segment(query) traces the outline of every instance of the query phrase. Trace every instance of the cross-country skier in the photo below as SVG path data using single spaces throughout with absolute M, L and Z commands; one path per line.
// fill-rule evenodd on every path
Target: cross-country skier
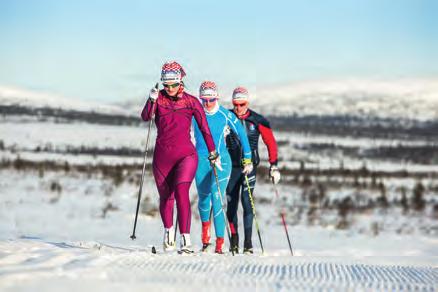
M 176 200 L 178 225 L 181 233 L 181 252 L 189 253 L 193 252 L 190 239 L 191 211 L 189 196 L 189 189 L 196 173 L 198 158 L 195 148 L 191 141 L 190 133 L 192 118 L 194 118 L 206 143 L 209 161 L 215 163 L 218 158 L 213 139 L 210 132 L 204 111 L 201 104 L 197 98 L 185 92 L 183 80 L 185 73 L 181 65 L 174 61 L 165 63 L 162 68 L 161 74 L 164 90 L 157 91 L 154 87 L 150 92 L 149 97 L 141 115 L 144 121 L 149 121 L 154 115 L 157 128 L 157 135 L 152 165 L 153 173 L 160 198 L 160 213 L 165 230 L 163 247 L 165 251 L 175 249 L 173 218 L 174 201 Z
M 220 158 L 216 168 L 219 184 L 221 194 L 218 193 L 218 188 L 212 167 L 208 158 L 209 152 L 203 138 L 199 127 L 194 122 L 194 131 L 197 151 L 199 158 L 198 167 L 195 178 L 199 197 L 198 206 L 202 224 L 202 236 L 203 250 L 206 250 L 210 244 L 210 217 L 212 215 L 215 229 L 216 241 L 215 252 L 221 254 L 224 241 L 225 215 L 222 209 L 222 195 L 225 200 L 225 192 L 229 179 L 232 166 L 225 139 L 227 134 L 231 131 L 237 136 L 241 143 L 243 150 L 243 158 L 242 162 L 243 168 L 242 172 L 248 174 L 252 171 L 251 152 L 248 140 L 242 125 L 235 115 L 220 105 L 218 101 L 219 97 L 216 85 L 213 81 L 206 81 L 201 84 L 199 91 L 199 95 L 205 110 L 208 123 L 213 138 Z
M 272 130 L 268 121 L 261 115 L 248 108 L 249 104 L 249 95 L 247 90 L 243 87 L 238 87 L 233 91 L 232 98 L 232 102 L 234 107 L 232 111 L 239 119 L 244 124 L 252 152 L 252 162 L 255 168 L 247 176 L 249 182 L 251 193 L 254 194 L 254 189 L 256 181 L 256 168 L 260 161 L 258 150 L 258 145 L 260 134 L 268 149 L 270 168 L 269 175 L 274 184 L 278 183 L 280 179 L 280 173 L 277 164 L 277 145 Z M 232 236 L 231 241 L 231 247 L 237 254 L 239 246 L 238 223 L 237 212 L 240 192 L 243 209 L 244 241 L 244 253 L 253 253 L 252 236 L 253 213 L 249 196 L 246 180 L 242 171 L 241 159 L 242 155 L 241 146 L 237 137 L 232 132 L 227 138 L 227 145 L 233 165 L 230 180 L 227 189 L 228 204 L 227 209 L 227 216 L 230 223 Z

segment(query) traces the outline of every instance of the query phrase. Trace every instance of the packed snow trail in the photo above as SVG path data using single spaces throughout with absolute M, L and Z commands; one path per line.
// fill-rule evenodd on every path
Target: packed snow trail
M 130 291 L 149 288 L 154 289 L 177 290 L 210 289 L 231 291 L 268 290 L 300 291 L 309 290 L 361 291 L 366 290 L 405 291 L 438 291 L 438 267 L 382 264 L 374 264 L 367 260 L 353 260 L 341 257 L 324 258 L 299 256 L 295 257 L 283 256 L 238 255 L 232 258 L 231 254 L 219 255 L 207 253 L 199 253 L 189 256 L 183 256 L 175 254 L 152 254 L 149 248 L 111 246 L 96 242 L 77 242 L 67 243 L 49 242 L 38 239 L 29 238 L 16 240 L 0 241 L 0 291 L 13 291 L 28 290 L 38 286 L 40 291 L 54 290 L 62 284 L 63 291 L 75 291 L 83 288 L 98 291 L 116 287 L 119 291 Z

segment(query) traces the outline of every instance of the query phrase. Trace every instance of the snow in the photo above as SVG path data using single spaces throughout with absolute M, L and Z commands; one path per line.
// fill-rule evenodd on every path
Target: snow
M 229 253 L 223 256 L 197 253 L 193 256 L 182 256 L 175 254 L 161 254 L 162 227 L 158 215 L 151 217 L 140 213 L 135 242 L 129 238 L 132 230 L 136 200 L 137 185 L 125 183 L 115 187 L 111 180 L 96 176 L 88 177 L 84 174 L 69 174 L 47 171 L 41 176 L 37 172 L 21 171 L 0 170 L 0 187 L 2 191 L 0 206 L 0 291 L 26 291 L 35 287 L 42 291 L 53 291 L 62 285 L 64 291 L 75 291 L 79 289 L 106 291 L 111 288 L 125 291 L 152 289 L 189 290 L 208 287 L 215 290 L 292 290 L 324 289 L 347 290 L 400 290 L 423 289 L 430 291 L 438 288 L 438 238 L 415 231 L 409 234 L 398 234 L 388 231 L 378 237 L 352 230 L 340 231 L 331 227 L 309 226 L 302 223 L 288 226 L 295 255 L 291 257 L 275 205 L 261 204 L 257 205 L 258 217 L 266 254 L 262 255 L 254 233 L 255 255 L 249 256 L 240 254 L 234 257 Z M 157 204 L 157 195 L 151 174 L 147 173 L 144 188 L 143 198 L 148 196 L 153 204 Z M 200 250 L 200 224 L 193 205 L 192 240 L 196 250 Z M 256 190 L 256 194 L 272 198 L 272 187 L 261 183 Z M 50 190 L 51 182 L 58 182 L 63 187 L 60 192 Z M 118 208 L 103 215 L 103 208 L 109 203 Z M 155 245 L 160 253 L 154 256 L 149 250 Z M 191 198 L 196 201 L 196 194 L 192 188 Z M 285 196 L 284 189 L 280 187 L 280 193 Z
M 345 230 L 335 228 L 339 218 L 336 210 L 317 209 L 318 219 L 312 223 L 306 214 L 309 209 L 302 197 L 304 189 L 286 183 L 287 176 L 278 187 L 281 198 L 275 201 L 273 187 L 259 178 L 255 192 L 257 213 L 266 254 L 262 255 L 255 231 L 253 235 L 255 255 L 218 255 L 198 252 L 191 256 L 180 256 L 175 253 L 163 254 L 161 244 L 163 231 L 157 210 L 158 196 L 151 173 L 147 170 L 142 197 L 142 205 L 136 232 L 137 241 L 130 240 L 134 218 L 138 187 L 137 183 L 126 178 L 120 183 L 102 173 L 41 169 L 18 170 L 12 167 L 0 168 L 0 291 L 60 291 L 92 290 L 96 291 L 179 290 L 270 291 L 325 290 L 335 291 L 404 290 L 438 291 L 438 224 L 432 213 L 433 202 L 437 203 L 435 191 L 436 179 L 432 176 L 423 180 L 423 184 L 431 187 L 424 192 L 428 205 L 423 213 L 402 214 L 400 207 L 349 214 L 352 227 Z M 141 165 L 144 159 L 140 156 L 94 155 L 65 153 L 70 147 L 83 147 L 144 150 L 146 137 L 146 127 L 101 125 L 82 123 L 55 123 L 49 120 L 45 122 L 19 116 L 0 120 L 1 161 L 14 160 L 19 157 L 36 163 L 46 161 L 80 166 L 103 165 L 112 167 L 120 164 Z M 306 160 L 306 168 L 318 167 L 322 169 L 339 167 L 340 161 L 350 169 L 361 168 L 365 162 L 369 170 L 438 172 L 438 166 L 405 163 L 398 161 L 367 160 L 309 152 L 298 147 L 311 143 L 331 143 L 342 146 L 364 148 L 396 145 L 419 146 L 436 145 L 429 141 L 392 140 L 308 135 L 279 131 L 276 139 L 289 142 L 279 147 L 282 168 L 299 169 L 299 158 Z M 434 105 L 433 85 L 425 83 L 397 90 L 393 87 L 380 86 L 378 92 L 392 91 L 397 96 L 408 96 L 413 92 L 420 92 L 431 111 L 424 111 L 425 116 L 433 115 Z M 68 102 L 56 104 L 56 96 L 36 96 L 34 100 L 23 101 L 32 93 L 0 89 L 0 101 L 52 103 L 68 108 L 81 108 Z M 411 190 L 417 181 L 414 177 L 404 178 L 385 177 L 381 180 L 386 186 L 388 201 L 399 199 L 401 186 Z M 362 193 L 360 188 L 347 187 L 327 189 L 327 197 L 334 200 L 357 196 L 377 197 L 381 195 L 377 189 Z M 196 189 L 192 184 L 192 241 L 197 252 L 201 248 Z M 279 213 L 280 208 L 284 208 L 295 255 L 290 255 Z M 266 166 L 266 148 L 261 146 L 262 165 Z M 48 147 L 53 151 L 33 151 L 38 147 Z M 138 177 L 141 172 L 140 166 L 138 171 L 125 176 Z M 157 255 L 150 253 L 153 245 L 159 250 Z M 299 98 L 305 93 L 304 89 L 296 94 Z M 146 215 L 143 208 L 149 208 L 150 214 Z M 347 181 L 353 178 L 333 178 Z M 340 92 L 335 86 L 329 90 Z M 153 130 L 151 140 L 156 138 Z
M 371 117 L 424 121 L 438 119 L 438 78 L 432 78 L 367 79 L 363 78 L 345 78 L 311 81 L 305 81 L 282 84 L 271 86 L 262 86 L 251 92 L 251 106 L 256 110 L 260 110 L 265 115 L 296 115 L 300 116 L 313 115 L 323 116 L 342 115 L 365 117 Z M 136 116 L 144 101 L 141 97 L 113 104 L 103 104 L 90 101 L 79 101 L 74 98 L 65 97 L 52 93 L 32 90 L 4 85 L 0 85 L 0 105 L 20 105 L 34 107 L 51 107 L 84 111 L 93 111 L 112 114 L 120 114 Z M 223 96 L 221 103 L 226 107 L 231 106 L 231 97 L 222 92 Z
M 43 147 L 47 145 L 51 145 L 60 149 L 64 149 L 68 146 L 79 147 L 81 146 L 103 148 L 107 147 L 112 148 L 120 148 L 124 147 L 139 148 L 141 142 L 146 140 L 146 129 L 139 127 L 100 125 L 84 123 L 43 123 L 44 127 L 44 133 L 41 132 L 41 122 L 28 122 L 24 123 L 12 122 L 4 122 L 0 124 L 1 139 L 3 138 L 6 147 L 16 146 L 22 149 L 33 149 L 38 146 Z M 155 132 L 151 135 L 151 139 L 155 139 Z M 45 135 L 45 133 L 50 133 L 50 135 Z
M 27 106 L 33 108 L 47 107 L 54 108 L 61 108 L 65 110 L 90 111 L 113 114 L 122 114 L 126 115 L 128 113 L 122 107 L 90 101 L 83 101 L 75 98 L 62 96 L 58 94 L 44 91 L 38 91 L 12 86 L 0 85 L 0 105 L 16 105 Z
M 5 244 L 1 247 L 9 249 L 13 246 L 24 257 L 14 259 L 27 261 L 27 269 L 12 266 L 6 271 L 7 281 L 17 280 L 18 284 L 14 287 L 2 284 L 4 291 L 21 291 L 33 286 L 43 291 L 53 291 L 61 285 L 65 291 L 87 290 L 108 291 L 108 290 L 127 291 L 150 289 L 155 290 L 190 291 L 194 289 L 226 291 L 250 291 L 254 289 L 264 291 L 278 290 L 285 291 L 334 290 L 338 291 L 379 290 L 390 290 L 394 291 L 411 290 L 433 291 L 436 287 L 437 279 L 436 269 L 423 267 L 380 265 L 374 263 L 369 259 L 365 259 L 362 264 L 356 260 L 347 262 L 337 258 L 322 258 L 304 259 L 300 257 L 250 257 L 246 256 L 222 257 L 211 255 L 198 255 L 190 257 L 171 255 L 150 255 L 143 251 L 132 248 L 120 249 L 116 247 L 96 244 L 87 246 L 47 243 L 36 240 L 21 240 L 13 244 Z M 87 267 L 81 267 L 85 263 Z
M 296 114 L 300 116 L 311 115 L 337 115 L 364 116 L 399 119 L 428 120 L 438 119 L 438 79 L 434 78 L 424 79 L 403 78 L 390 80 L 348 78 L 343 79 L 297 82 L 289 84 L 258 88 L 254 96 L 254 106 L 263 109 L 263 113 L 275 113 L 275 115 Z

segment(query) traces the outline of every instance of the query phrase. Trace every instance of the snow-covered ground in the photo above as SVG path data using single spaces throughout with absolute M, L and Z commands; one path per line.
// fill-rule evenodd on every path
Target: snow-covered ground
M 30 121 L 2 121 L 0 125 L 0 139 L 3 143 L 5 150 L 0 152 L 0 158 L 13 159 L 18 153 L 21 158 L 35 160 L 63 160 L 71 162 L 78 161 L 94 163 L 103 161 L 107 163 L 119 163 L 123 160 L 127 163 L 143 161 L 141 157 L 94 157 L 90 155 L 71 155 L 51 153 L 32 153 L 37 147 L 43 150 L 48 147 L 55 151 L 64 151 L 69 147 L 93 147 L 98 149 L 111 148 L 115 149 L 126 148 L 143 151 L 146 138 L 146 123 L 144 127 L 103 125 L 83 123 L 61 123 Z M 365 159 L 359 159 L 341 155 L 329 155 L 322 153 L 314 153 L 299 148 L 310 143 L 326 143 L 335 145 L 365 149 L 372 147 L 391 146 L 401 145 L 406 146 L 436 146 L 435 142 L 416 140 L 397 140 L 339 137 L 334 137 L 322 135 L 308 135 L 290 132 L 275 132 L 278 141 L 287 141 L 287 145 L 279 146 L 280 167 L 299 168 L 299 160 L 306 161 L 307 165 L 321 169 L 336 168 L 342 163 L 350 168 L 356 169 L 361 168 L 365 163 L 369 170 L 381 170 L 438 171 L 438 165 L 424 165 L 398 161 Z M 261 157 L 266 160 L 267 156 L 267 148 L 261 145 L 260 149 Z M 151 142 L 156 138 L 154 129 L 151 133 Z
M 192 256 L 182 256 L 175 254 L 161 254 L 162 229 L 158 213 L 152 216 L 140 215 L 135 242 L 130 239 L 133 223 L 137 189 L 135 184 L 123 183 L 116 187 L 111 180 L 95 175 L 89 177 L 85 174 L 56 172 L 18 171 L 3 168 L 0 172 L 1 201 L 0 206 L 0 291 L 29 291 L 38 287 L 38 291 L 52 291 L 62 289 L 66 291 L 88 290 L 107 291 L 111 289 L 129 291 L 145 289 L 162 290 L 192 290 L 198 288 L 216 290 L 334 290 L 338 291 L 375 290 L 413 290 L 436 291 L 438 284 L 438 240 L 436 236 L 426 235 L 414 229 L 411 233 L 398 234 L 392 231 L 385 231 L 376 236 L 354 230 L 340 231 L 332 227 L 310 226 L 303 223 L 288 225 L 295 256 L 290 256 L 286 239 L 275 204 L 260 204 L 256 207 L 266 254 L 262 256 L 258 241 L 254 235 L 256 253 L 252 256 L 240 254 L 234 257 L 229 253 L 223 256 L 197 253 Z M 146 177 L 143 196 L 150 199 L 142 202 L 144 208 L 153 208 L 157 202 L 157 194 L 149 172 Z M 194 216 L 192 227 L 193 242 L 196 250 L 200 250 L 200 225 L 195 204 L 192 208 Z M 272 187 L 260 183 L 256 193 L 267 198 L 273 198 Z M 160 254 L 151 254 L 151 246 L 156 246 Z M 52 189 L 54 181 L 60 185 L 60 189 Z M 196 192 L 192 189 L 192 200 L 196 203 Z M 280 192 L 284 197 L 285 193 L 281 186 Z
M 423 212 L 410 211 L 403 215 L 400 206 L 391 206 L 386 210 L 375 208 L 364 212 L 347 214 L 351 228 L 339 229 L 336 225 L 339 220 L 338 210 L 318 207 L 315 222 L 310 222 L 308 202 L 302 198 L 305 190 L 297 185 L 287 183 L 287 176 L 278 187 L 282 200 L 274 200 L 274 189 L 260 178 L 255 192 L 257 211 L 265 251 L 263 256 L 254 230 L 255 255 L 250 256 L 240 254 L 234 257 L 230 254 L 195 253 L 192 257 L 161 253 L 162 227 L 156 207 L 158 195 L 150 172 L 146 174 L 141 212 L 136 232 L 137 241 L 130 241 L 138 189 L 137 179 L 141 168 L 117 182 L 97 168 L 97 173 L 89 173 L 73 168 L 69 171 L 43 168 L 44 162 L 48 161 L 75 166 L 93 166 L 142 165 L 142 156 L 94 155 L 69 153 L 69 149 L 85 147 L 99 149 L 120 149 L 125 148 L 143 151 L 146 138 L 146 126 L 115 126 L 81 123 L 56 123 L 50 119 L 44 122 L 27 117 L 1 116 L 0 121 L 0 159 L 5 168 L 0 168 L 0 291 L 60 291 L 94 290 L 98 291 L 177 290 L 280 290 L 367 291 L 371 290 L 438 291 L 438 224 L 432 208 L 436 205 L 436 177 L 430 176 L 422 181 L 425 188 L 424 195 L 427 205 Z M 277 139 L 284 142 L 279 147 L 280 167 L 290 169 L 299 169 L 301 160 L 306 161 L 306 168 L 336 169 L 342 161 L 344 168 L 359 169 L 366 163 L 368 170 L 438 172 L 438 165 L 409 164 L 399 161 L 368 160 L 310 152 L 300 146 L 312 143 L 328 143 L 348 147 L 366 148 L 397 145 L 414 146 L 434 146 L 430 141 L 391 140 L 307 135 L 288 132 L 276 132 Z M 382 195 L 380 190 L 351 188 L 352 177 L 319 177 L 320 183 L 332 180 L 342 182 L 347 186 L 334 187 L 327 183 L 326 196 L 334 200 L 346 198 L 376 198 Z M 405 187 L 409 197 L 417 181 L 415 177 L 381 177 L 378 182 L 384 184 L 387 198 L 391 203 L 400 199 L 400 188 Z M 191 194 L 193 204 L 192 238 L 196 250 L 200 250 L 200 225 L 196 202 L 196 191 L 192 185 Z M 294 252 L 291 257 L 279 214 L 281 206 L 287 209 L 286 218 Z M 28 169 L 8 165 L 6 161 L 15 161 L 18 157 L 38 164 Z M 262 165 L 266 165 L 267 149 L 261 146 Z M 159 253 L 155 255 L 151 253 L 151 246 L 157 247 Z M 370 183 L 371 178 L 360 178 L 360 182 Z M 156 136 L 152 131 L 152 142 Z

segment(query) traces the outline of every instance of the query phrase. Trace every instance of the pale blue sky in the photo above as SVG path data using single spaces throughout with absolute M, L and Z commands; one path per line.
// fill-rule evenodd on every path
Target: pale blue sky
M 28 89 L 48 91 L 74 98 L 110 101 L 119 101 L 135 98 L 145 93 L 159 78 L 161 64 L 168 59 L 176 59 L 186 68 L 188 88 L 194 93 L 202 80 L 209 79 L 216 81 L 225 96 L 235 86 L 241 84 L 252 88 L 297 81 L 329 78 L 360 77 L 369 78 L 438 77 L 438 0 L 379 0 L 357 1 L 349 0 L 267 1 L 112 1 L 0 0 L 0 85 L 23 87 Z

